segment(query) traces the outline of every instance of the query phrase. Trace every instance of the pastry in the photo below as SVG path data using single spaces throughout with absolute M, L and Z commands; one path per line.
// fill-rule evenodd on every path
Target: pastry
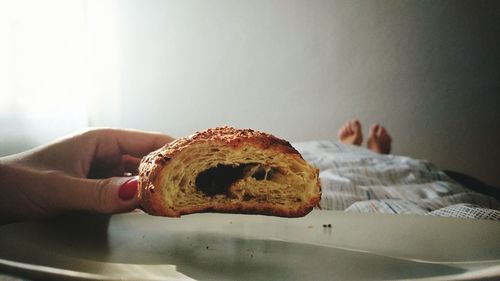
M 206 130 L 184 138 L 179 139 L 149 154 L 142 159 L 139 169 L 139 196 L 143 210 L 152 215 L 172 217 L 201 212 L 216 212 L 258 214 L 286 217 L 298 217 L 306 215 L 319 203 L 321 192 L 318 170 L 307 163 L 295 149 L 286 141 L 269 134 L 247 129 L 237 129 L 225 126 Z

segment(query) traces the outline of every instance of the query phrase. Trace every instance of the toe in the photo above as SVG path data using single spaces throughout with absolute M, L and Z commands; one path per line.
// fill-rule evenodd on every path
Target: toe
M 360 124 L 359 120 L 355 119 L 350 123 L 353 125 L 351 125 L 354 131 L 358 132 L 361 131 L 361 122 Z
M 360 145 L 362 141 L 362 136 L 360 126 L 360 122 L 356 119 L 352 119 L 354 120 L 348 121 L 338 130 L 337 135 L 340 142 L 350 144 L 356 145 Z
M 352 124 L 350 123 L 348 127 L 347 126 L 347 131 L 349 135 L 352 135 L 354 131 L 353 128 Z
M 340 140 L 343 136 L 344 134 L 344 129 L 342 126 L 337 132 L 337 136 Z
M 377 125 L 377 129 L 376 134 L 379 138 L 380 137 L 386 134 L 385 128 L 383 126 Z
M 338 131 L 337 135 L 339 139 L 342 139 L 349 135 L 349 124 L 347 121 Z
M 391 141 L 391 137 L 388 132 L 386 128 L 382 127 L 381 126 L 380 136 L 384 138 L 385 140 L 390 141 Z
M 378 131 L 379 135 L 387 135 L 388 133 L 387 134 L 387 129 L 383 126 L 379 126 L 379 127 Z
M 343 127 L 339 129 L 337 133 L 337 137 L 340 139 L 342 139 L 345 135 L 345 128 Z
M 375 138 L 379 135 L 377 133 L 378 131 L 380 126 L 377 124 L 373 124 L 370 126 L 369 133 L 369 137 Z

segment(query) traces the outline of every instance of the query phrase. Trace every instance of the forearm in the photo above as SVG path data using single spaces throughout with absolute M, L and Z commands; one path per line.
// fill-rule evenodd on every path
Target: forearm
M 45 196 L 39 190 L 40 184 L 43 184 L 43 180 L 40 176 L 40 173 L 27 167 L 20 166 L 5 159 L 0 159 L 0 223 L 5 223 L 11 221 L 18 220 L 34 216 L 32 214 L 39 214 L 40 217 L 47 213 L 42 203 Z

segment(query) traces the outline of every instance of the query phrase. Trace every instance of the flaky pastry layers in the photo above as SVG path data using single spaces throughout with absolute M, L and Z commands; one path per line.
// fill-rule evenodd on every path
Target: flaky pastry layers
M 321 192 L 318 170 L 308 164 L 288 142 L 268 134 L 248 129 L 237 129 L 225 126 L 206 130 L 187 137 L 179 139 L 151 153 L 142 159 L 139 169 L 139 195 L 142 207 L 148 214 L 172 217 L 201 212 L 218 212 L 260 214 L 287 217 L 298 217 L 306 215 L 319 203 Z

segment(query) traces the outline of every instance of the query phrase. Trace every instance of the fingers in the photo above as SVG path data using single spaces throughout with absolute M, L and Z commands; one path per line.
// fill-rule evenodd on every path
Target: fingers
M 175 139 L 170 136 L 158 133 L 138 131 L 132 130 L 115 130 L 113 135 L 119 147 L 122 154 L 127 154 L 136 157 L 141 157 L 147 154 L 152 151 L 157 149 L 173 141 Z
M 141 157 L 173 141 L 175 139 L 169 136 L 159 133 L 134 130 L 110 129 L 95 129 L 86 133 L 90 138 L 96 147 L 96 152 L 95 157 L 98 158 L 101 156 L 107 157 L 109 155 L 120 155 L 127 154 L 136 157 Z
M 61 206 L 69 210 L 84 210 L 93 212 L 109 214 L 130 211 L 140 205 L 137 196 L 137 181 L 135 177 L 130 178 L 116 177 L 97 179 L 90 179 L 73 177 L 69 179 L 65 179 L 66 183 L 59 188 L 55 200 Z M 173 141 L 173 138 L 164 134 L 132 130 L 98 129 L 87 133 L 95 141 L 96 149 L 94 156 L 95 168 L 93 173 L 99 177 L 120 176 L 125 172 L 134 172 L 140 163 L 140 157 Z
M 0 192 L 4 193 L 0 198 L 0 221 L 51 217 L 65 212 L 77 210 L 109 214 L 130 211 L 139 205 L 137 194 L 137 177 L 118 177 L 96 180 L 78 178 L 59 171 L 41 171 L 23 167 L 4 167 L 3 171 L 8 172 L 0 178 Z
M 122 161 L 124 169 L 124 172 L 128 172 L 134 174 L 134 175 L 137 174 L 139 165 L 140 165 L 141 159 L 142 158 L 139 158 L 127 155 L 123 155 L 122 157 Z M 123 174 L 119 174 L 117 175 L 121 175 Z
M 76 170 L 76 172 L 70 171 L 66 168 L 64 170 L 71 174 L 83 177 L 96 178 L 102 178 L 123 175 L 123 172 L 134 172 L 140 162 L 140 158 L 174 140 L 172 137 L 158 133 L 146 132 L 131 130 L 105 129 L 95 129 L 79 135 L 77 139 L 72 140 L 72 145 L 79 149 L 73 154 L 74 158 L 69 160 L 81 164 L 76 166 L 81 168 Z
M 67 185 L 62 188 L 59 188 L 56 201 L 67 210 L 79 210 L 88 211 L 96 213 L 110 214 L 130 211 L 139 206 L 139 200 L 137 196 L 137 177 L 112 177 L 114 178 L 101 179 L 97 180 L 74 178 L 67 181 Z
M 100 166 L 96 164 L 92 166 L 89 172 L 85 177 L 92 179 L 101 179 L 111 177 L 121 177 L 129 173 L 132 175 L 138 175 L 138 168 L 142 159 L 128 155 L 121 155 L 121 161 L 117 163 L 110 163 L 109 161 L 104 165 Z

